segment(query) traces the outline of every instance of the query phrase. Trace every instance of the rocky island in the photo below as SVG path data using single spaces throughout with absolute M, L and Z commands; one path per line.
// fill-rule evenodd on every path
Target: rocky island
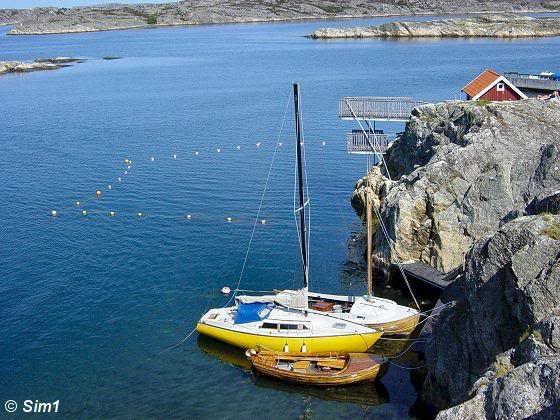
M 560 410 L 560 200 L 560 103 L 556 100 L 530 99 L 513 102 L 492 103 L 478 102 L 454 102 L 422 106 L 414 110 L 404 132 L 387 152 L 386 167 L 376 166 L 356 184 L 352 203 L 360 217 L 364 217 L 365 186 L 370 184 L 374 193 L 374 205 L 389 231 L 395 247 L 389 247 L 380 232 L 376 232 L 374 257 L 379 264 L 417 259 L 446 272 L 460 265 L 463 269 L 454 286 L 463 289 L 462 295 L 436 316 L 425 350 L 427 373 L 422 387 L 421 400 L 440 420 L 479 419 L 557 418 Z
M 473 17 L 435 20 L 427 21 L 399 21 L 386 23 L 378 26 L 346 28 L 324 28 L 314 31 L 309 37 L 315 39 L 375 38 L 441 38 L 445 37 L 454 38 L 462 37 L 497 38 L 547 37 L 560 35 L 560 18 L 535 18 L 510 14 L 494 14 Z
M 82 62 L 83 60 L 70 57 L 56 57 L 54 58 L 49 58 L 37 59 L 32 62 L 10 61 L 0 61 L 0 75 L 8 73 L 14 73 L 29 72 L 43 70 L 53 70 L 68 66 L 72 63 Z
M 356 0 L 334 1 L 310 0 L 303 1 L 287 0 L 230 1 L 226 0 L 187 0 L 160 4 L 112 4 L 88 7 L 19 9 L 0 9 L 0 25 L 16 25 L 8 34 L 16 35 L 69 33 L 168 26 L 220 23 L 269 22 L 308 19 L 324 19 L 379 16 L 430 14 L 456 14 L 490 12 L 542 12 L 560 10 L 560 0 L 519 0 L 515 1 L 459 0 L 441 1 L 399 0 Z

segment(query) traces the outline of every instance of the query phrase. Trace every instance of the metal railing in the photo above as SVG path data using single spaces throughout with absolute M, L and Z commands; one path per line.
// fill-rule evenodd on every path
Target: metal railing
M 504 77 L 505 77 L 518 88 L 521 89 L 525 88 L 530 89 L 549 91 L 560 91 L 560 80 L 555 80 L 551 77 L 538 75 L 524 74 L 512 72 L 504 73 Z
M 350 119 L 356 118 L 360 119 L 404 121 L 408 120 L 411 112 L 414 108 L 425 104 L 426 102 L 415 100 L 409 97 L 345 97 L 340 100 L 339 105 L 339 118 Z
M 373 154 L 386 152 L 389 146 L 389 138 L 388 134 L 380 133 L 375 133 L 369 132 L 368 135 L 370 140 L 374 147 L 373 150 L 368 139 L 361 130 L 354 130 L 347 134 L 347 149 L 348 153 Z

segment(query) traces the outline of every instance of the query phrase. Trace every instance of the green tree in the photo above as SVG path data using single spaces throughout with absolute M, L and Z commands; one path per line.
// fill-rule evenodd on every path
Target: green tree
M 147 19 L 147 24 L 152 25 L 156 24 L 157 23 L 157 19 L 155 15 L 149 15 Z

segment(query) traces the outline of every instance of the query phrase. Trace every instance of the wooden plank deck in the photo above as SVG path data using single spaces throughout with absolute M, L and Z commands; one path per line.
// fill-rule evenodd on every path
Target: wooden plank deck
M 414 280 L 416 280 L 428 285 L 439 289 L 443 289 L 453 282 L 459 273 L 459 268 L 453 270 L 447 273 L 442 272 L 420 261 L 410 261 L 412 262 L 401 263 L 400 265 L 407 276 Z M 398 269 L 397 264 L 392 264 L 393 269 Z
M 531 89 L 541 91 L 560 91 L 560 81 L 538 75 L 533 75 L 510 72 L 503 75 L 519 89 Z
M 374 154 L 377 153 L 385 153 L 389 145 L 389 138 L 388 134 L 385 134 L 381 131 L 377 129 L 375 133 L 371 132 L 367 133 L 368 137 L 367 138 L 362 130 L 351 130 L 353 131 L 347 134 L 347 149 L 348 153 Z M 373 144 L 374 148 L 372 149 L 370 142 Z
M 387 121 L 407 121 L 413 109 L 418 106 L 424 105 L 426 102 L 415 100 L 409 97 L 379 97 L 366 96 L 362 97 L 345 97 L 340 100 L 339 105 L 339 117 L 342 119 L 357 119 Z

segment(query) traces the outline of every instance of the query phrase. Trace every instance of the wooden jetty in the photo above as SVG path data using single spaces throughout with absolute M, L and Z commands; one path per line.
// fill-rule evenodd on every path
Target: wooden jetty
M 415 281 L 428 286 L 442 290 L 452 283 L 461 272 L 462 267 L 458 267 L 447 273 L 442 272 L 421 261 L 412 261 L 408 262 L 400 263 L 402 269 L 408 278 Z M 397 264 L 392 264 L 390 268 L 398 269 Z
M 503 76 L 529 97 L 533 97 L 544 94 L 549 94 L 556 91 L 560 91 L 560 81 L 558 76 L 550 74 L 550 75 L 541 74 L 537 75 L 531 74 L 526 74 L 514 72 L 506 72 Z
M 416 100 L 409 97 L 381 97 L 365 96 L 363 97 L 344 97 L 339 102 L 339 118 L 344 119 L 353 120 L 358 119 L 362 120 L 395 121 L 399 121 L 403 122 L 408 121 L 412 110 L 416 107 L 426 104 L 426 102 Z

